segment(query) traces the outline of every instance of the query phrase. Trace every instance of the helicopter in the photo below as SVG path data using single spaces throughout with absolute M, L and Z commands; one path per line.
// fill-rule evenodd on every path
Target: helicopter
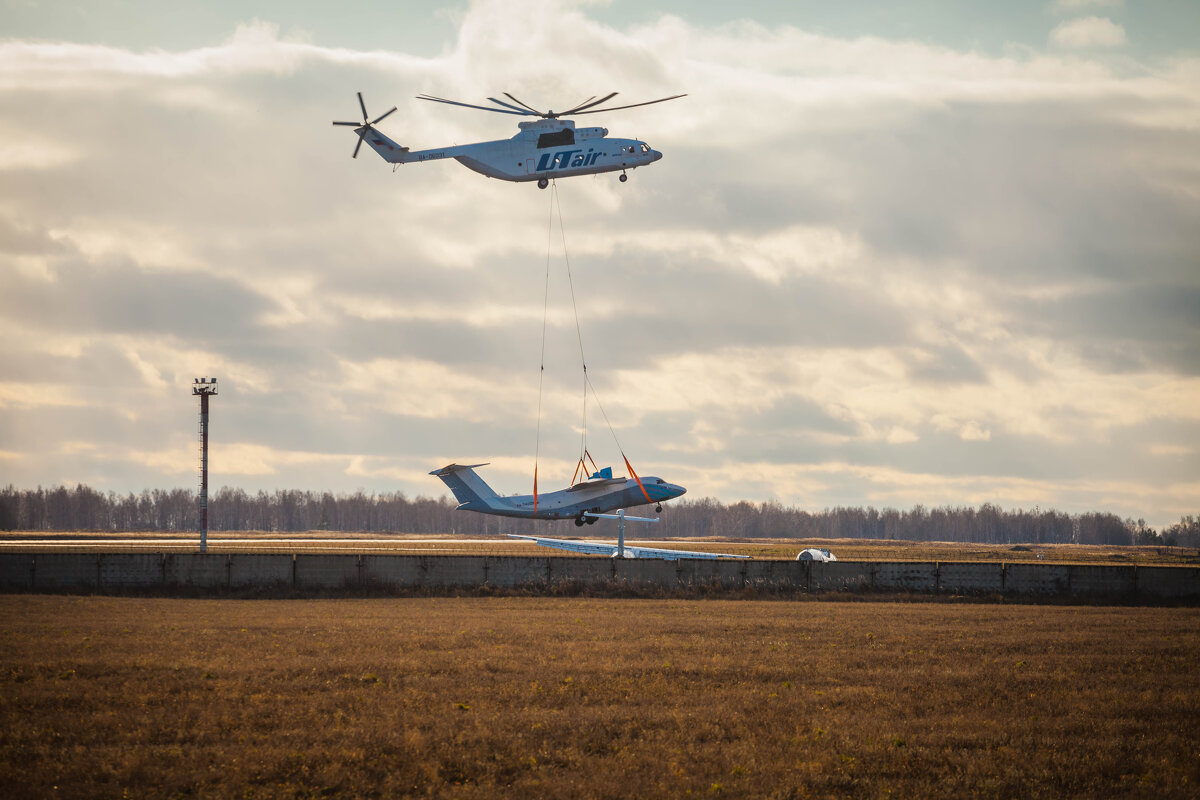
M 396 106 L 373 120 L 367 113 L 362 93 L 357 94 L 363 117 L 363 122 L 333 121 L 334 126 L 352 126 L 358 137 L 352 157 L 356 158 L 364 140 L 389 164 L 405 164 L 452 158 L 472 170 L 491 178 L 515 182 L 537 182 L 538 188 L 545 189 L 551 179 L 619 171 L 621 183 L 627 180 L 627 171 L 662 159 L 662 153 L 651 148 L 642 140 L 607 138 L 608 129 L 601 127 L 577 128 L 574 121 L 563 117 L 619 110 L 664 102 L 686 96 L 682 94 L 645 102 L 606 108 L 598 108 L 617 95 L 615 91 L 602 98 L 593 97 L 563 112 L 539 111 L 506 92 L 509 102 L 492 97 L 486 98 L 499 107 L 476 105 L 423 94 L 415 99 L 498 113 L 537 118 L 518 123 L 519 133 L 508 139 L 413 151 L 382 134 L 375 126 L 396 111 Z

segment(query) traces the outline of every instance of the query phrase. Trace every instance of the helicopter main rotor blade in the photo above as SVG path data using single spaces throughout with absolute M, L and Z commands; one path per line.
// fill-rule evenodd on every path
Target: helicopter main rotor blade
M 682 94 L 646 102 L 607 108 L 582 111 L 574 111 L 569 113 L 578 114 L 586 114 L 601 113 L 659 103 L 687 96 L 686 94 Z
M 369 119 L 368 114 L 366 110 L 364 100 L 361 92 L 358 92 L 357 95 L 360 106 L 362 110 L 363 118 L 364 123 Z
M 548 113 L 541 112 L 516 98 L 512 95 L 510 93 L 504 92 L 504 96 L 508 97 L 519 105 L 533 112 L 533 113 L 543 117 L 547 117 Z
M 616 96 L 618 92 L 614 92 L 596 101 L 594 97 L 572 108 L 568 111 L 560 112 L 561 115 L 566 115 L 578 113 L 584 109 L 599 105 Z
M 354 149 L 352 157 L 356 159 L 360 148 L 365 138 L 364 134 L 360 133 L 359 138 Z
M 378 123 L 397 110 L 397 107 L 393 107 L 393 108 L 369 123 L 369 125 L 374 125 Z
M 333 121 L 332 124 L 335 125 L 343 126 L 362 127 L 364 123 L 360 122 Z
M 511 104 L 489 96 L 487 99 L 492 102 L 513 110 L 519 113 L 529 115 L 529 112 Z
M 496 113 L 501 113 L 514 115 L 531 116 L 530 112 L 521 110 L 513 111 L 459 102 L 427 95 L 418 95 L 416 99 L 419 99 L 470 108 L 488 111 Z

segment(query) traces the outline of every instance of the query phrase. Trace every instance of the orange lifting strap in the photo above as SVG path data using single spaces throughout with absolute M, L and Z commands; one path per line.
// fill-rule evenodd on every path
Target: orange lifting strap
M 630 473 L 634 478 L 646 499 L 648 503 L 653 503 L 640 478 L 636 473 L 624 453 L 622 451 L 622 456 Z
M 571 485 L 575 485 L 577 477 L 582 477 L 586 480 L 589 475 L 586 464 L 582 456 L 577 464 L 571 480 Z M 593 473 L 598 473 L 599 469 L 594 460 L 585 447 L 584 456 L 591 462 Z
M 534 508 L 533 512 L 535 518 L 536 517 L 538 504 L 537 472 L 537 465 L 535 461 L 535 469 L 533 485 L 533 498 Z

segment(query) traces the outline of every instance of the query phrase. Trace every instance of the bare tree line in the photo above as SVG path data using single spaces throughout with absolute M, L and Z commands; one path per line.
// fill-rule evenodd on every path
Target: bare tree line
M 1005 510 L 989 503 L 977 507 L 915 507 L 909 510 L 840 507 L 813 512 L 773 503 L 725 503 L 708 498 L 678 501 L 663 510 L 656 537 L 848 538 L 989 543 L 1063 543 L 1200 547 L 1200 519 L 1190 515 L 1158 532 L 1141 520 L 1123 519 L 1106 511 L 1071 514 L 1053 510 Z M 408 498 L 402 493 L 340 493 L 287 490 L 252 494 L 225 486 L 210 496 L 209 530 L 396 532 L 426 534 L 455 533 L 494 535 L 511 532 L 569 536 L 584 533 L 568 522 L 528 521 L 457 512 L 454 503 L 444 498 Z M 19 490 L 10 485 L 0 492 L 0 529 L 38 531 L 197 531 L 199 519 L 196 493 L 186 489 L 146 490 L 138 494 L 103 493 L 82 485 Z

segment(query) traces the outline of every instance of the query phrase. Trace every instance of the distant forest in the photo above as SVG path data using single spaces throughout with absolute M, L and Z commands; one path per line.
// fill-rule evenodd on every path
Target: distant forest
M 1140 520 L 1123 519 L 1106 512 L 1070 514 L 1052 510 L 1004 510 L 996 506 L 926 508 L 919 505 L 909 510 L 840 507 L 813 512 L 773 503 L 723 503 L 709 498 L 675 501 L 665 507 L 654 537 L 850 538 L 989 543 L 1063 543 L 1200 547 L 1200 518 L 1188 516 L 1158 532 Z M 253 493 L 226 487 L 210 495 L 209 530 L 388 532 L 427 534 L 459 533 L 496 535 L 507 532 L 570 535 L 583 532 L 568 521 L 524 521 L 457 511 L 448 499 L 408 498 L 403 494 L 341 493 L 283 490 Z M 83 485 L 19 490 L 10 485 L 0 492 L 0 530 L 57 531 L 151 531 L 174 532 L 199 530 L 197 493 L 186 489 L 150 490 L 125 495 L 99 492 Z

